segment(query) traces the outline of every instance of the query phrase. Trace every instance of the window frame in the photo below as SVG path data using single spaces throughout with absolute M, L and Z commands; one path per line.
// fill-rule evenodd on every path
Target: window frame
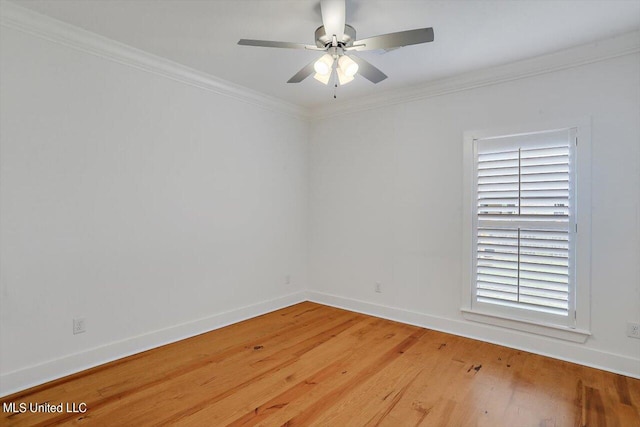
M 591 216 L 591 118 L 552 121 L 464 132 L 463 147 L 463 277 L 461 313 L 465 319 L 575 342 L 585 342 L 590 335 L 590 272 L 591 250 L 590 246 Z M 492 304 L 480 304 L 475 301 L 475 270 L 477 230 L 476 198 L 475 185 L 476 163 L 475 140 L 544 132 L 561 129 L 575 129 L 577 144 L 574 148 L 575 184 L 571 190 L 576 201 L 573 211 L 575 225 L 577 231 L 573 231 L 574 268 L 573 288 L 569 292 L 575 303 L 570 305 L 570 314 L 566 324 L 558 324 L 553 317 L 517 309 L 511 310 L 506 307 L 492 307 Z

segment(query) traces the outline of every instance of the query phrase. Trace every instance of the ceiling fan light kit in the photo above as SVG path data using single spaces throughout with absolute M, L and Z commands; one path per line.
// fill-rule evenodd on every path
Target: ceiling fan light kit
M 341 48 L 336 47 L 328 49 L 330 53 L 325 54 L 313 64 L 315 72 L 314 78 L 327 86 L 335 68 L 338 81 L 340 85 L 344 85 L 354 80 L 354 76 L 358 70 L 358 64 L 350 58 L 344 54 L 344 52 Z
M 321 0 L 321 10 L 323 25 L 316 29 L 315 33 L 316 45 L 308 45 L 297 43 L 247 39 L 239 39 L 238 45 L 279 48 L 302 49 L 325 52 L 323 56 L 304 67 L 289 79 L 287 83 L 298 83 L 313 74 L 315 79 L 327 86 L 334 72 L 340 85 L 350 83 L 358 73 L 368 80 L 375 84 L 387 78 L 383 72 L 365 60 L 351 53 L 370 50 L 388 50 L 416 44 L 426 43 L 434 40 L 434 33 L 432 28 L 423 28 L 393 33 L 357 40 L 355 29 L 345 23 L 346 15 L 346 7 L 345 0 Z

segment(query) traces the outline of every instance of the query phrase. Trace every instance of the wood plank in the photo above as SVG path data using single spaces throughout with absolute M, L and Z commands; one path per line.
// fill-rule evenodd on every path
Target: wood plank
M 132 356 L 3 398 L 0 403 L 16 402 L 87 403 L 89 410 L 85 414 L 25 413 L 20 414 L 2 413 L 1 426 L 74 425 L 248 425 L 469 426 L 640 426 L 640 380 L 512 349 L 312 303 L 305 302 L 195 337 Z
M 152 417 L 158 417 L 159 412 L 169 419 L 173 419 L 174 414 L 179 413 L 183 416 L 186 412 L 197 411 L 202 405 L 223 399 L 263 377 L 273 375 L 294 362 L 300 355 L 313 349 L 362 320 L 364 316 L 347 314 L 330 321 L 318 322 L 307 330 L 296 335 L 298 341 L 287 340 L 285 334 L 279 341 L 273 340 L 276 344 L 252 345 L 241 345 L 233 355 L 225 353 L 218 357 L 208 360 L 209 363 L 190 366 L 175 376 L 149 386 L 135 392 L 124 395 L 96 409 L 91 416 L 112 420 L 118 424 L 139 424 Z M 126 413 L 121 412 L 122 407 L 130 408 Z M 183 408 L 188 404 L 188 409 Z
M 345 312 L 338 310 L 318 312 L 318 307 L 310 307 L 295 305 L 279 311 L 277 315 L 262 316 L 217 330 L 214 334 L 208 333 L 110 363 L 10 396 L 13 402 L 50 402 L 57 405 L 62 401 L 61 397 L 70 402 L 84 402 L 93 409 L 91 416 L 99 408 L 114 402 L 120 402 L 129 395 L 136 395 L 139 391 L 150 388 L 158 384 L 167 384 L 169 378 L 178 378 L 183 374 L 226 358 L 230 355 L 239 354 L 247 348 L 251 348 L 266 340 L 281 336 L 286 342 L 288 335 L 313 332 L 310 326 L 322 322 L 332 322 L 334 318 L 345 320 Z M 60 421 L 71 417 L 67 414 L 61 414 L 56 417 L 45 413 L 36 413 L 27 417 L 22 414 L 12 415 L 12 425 L 21 426 L 31 426 L 43 421 Z M 83 381 L 74 381 L 80 377 Z

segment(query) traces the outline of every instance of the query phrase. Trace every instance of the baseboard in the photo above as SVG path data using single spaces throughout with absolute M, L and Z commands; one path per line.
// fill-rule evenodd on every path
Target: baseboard
M 307 296 L 309 301 L 370 315 L 443 332 L 504 346 L 599 369 L 635 378 L 640 379 L 640 360 L 630 357 L 587 347 L 583 344 L 578 344 L 557 339 L 530 334 L 464 320 L 451 319 L 417 312 L 334 295 L 315 291 L 308 291 Z
M 4 396 L 109 362 L 210 331 L 295 304 L 307 300 L 307 295 L 305 291 L 301 291 L 270 300 L 215 314 L 204 318 L 111 343 L 37 365 L 0 375 L 0 397 Z
M 112 343 L 19 370 L 0 375 L 0 397 L 4 396 L 109 362 L 245 320 L 304 301 L 309 301 L 396 321 L 530 352 L 640 379 L 640 360 L 555 339 L 533 335 L 462 320 L 456 320 L 314 291 L 301 291 L 266 301 L 215 314 L 208 317 Z

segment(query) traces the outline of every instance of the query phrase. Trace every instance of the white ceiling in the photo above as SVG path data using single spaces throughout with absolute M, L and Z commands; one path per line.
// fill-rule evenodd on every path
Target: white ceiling
M 506 0 L 496 1 L 474 0 L 443 1 L 409 0 L 347 0 L 347 23 L 356 28 L 358 38 L 422 27 L 434 27 L 434 43 L 406 47 L 386 53 L 362 52 L 361 56 L 385 72 L 390 77 L 376 86 L 361 77 L 338 90 L 338 102 L 413 85 L 473 70 L 511 62 L 591 42 L 640 29 L 640 0 L 583 1 L 579 0 Z M 12 0 L 19 5 L 260 92 L 306 107 L 321 106 L 333 101 L 333 89 L 310 78 L 298 84 L 286 84 L 287 80 L 319 54 L 311 51 L 249 47 L 236 45 L 239 38 L 275 40 L 314 44 L 314 31 L 321 23 L 319 0 Z

